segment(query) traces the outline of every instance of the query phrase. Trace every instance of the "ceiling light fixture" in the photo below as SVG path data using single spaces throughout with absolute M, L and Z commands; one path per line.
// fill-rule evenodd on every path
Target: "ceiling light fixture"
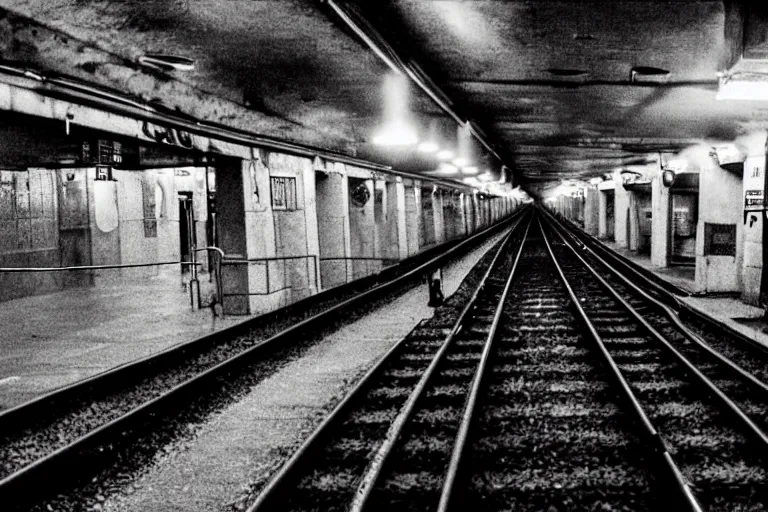
M 546 71 L 555 76 L 562 77 L 579 77 L 588 75 L 589 73 L 588 71 L 575 69 L 550 68 Z
M 452 162 L 455 166 L 459 167 L 463 167 L 469 165 L 469 163 L 467 159 L 459 157 L 456 157 Z
M 190 71 L 194 69 L 195 65 L 195 60 L 175 55 L 155 54 L 147 54 L 139 57 L 138 62 L 143 65 L 166 71 L 170 71 L 174 70 L 179 71 Z
M 409 100 L 409 91 L 407 79 L 402 75 L 390 74 L 385 77 L 383 87 L 383 104 L 384 108 L 383 119 L 383 126 L 373 138 L 373 144 L 388 147 L 399 146 L 412 146 L 418 143 L 418 136 L 410 121 L 410 114 L 408 106 Z
M 449 163 L 444 162 L 440 164 L 439 165 L 437 171 L 441 174 L 456 174 L 459 172 L 459 168 Z
M 424 153 L 429 154 L 438 152 L 439 148 L 437 144 L 433 142 L 425 141 L 420 143 L 418 147 L 418 151 Z
M 475 175 L 479 173 L 479 168 L 476 166 L 466 166 L 461 169 L 462 173 L 466 175 Z
M 768 101 L 768 74 L 758 73 L 740 73 L 730 74 L 720 73 L 719 88 L 716 96 L 716 100 L 756 101 Z
M 448 160 L 452 158 L 453 156 L 453 152 L 449 150 L 440 150 L 436 155 L 438 159 L 443 160 Z
M 671 71 L 662 68 L 647 66 L 634 66 L 630 72 L 630 82 L 635 83 L 635 82 L 651 80 L 658 81 L 667 78 Z

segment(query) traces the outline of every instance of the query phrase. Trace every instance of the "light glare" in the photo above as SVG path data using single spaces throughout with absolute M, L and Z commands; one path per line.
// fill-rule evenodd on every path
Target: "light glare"
M 448 160 L 453 157 L 453 153 L 449 150 L 442 150 L 437 153 L 437 158 L 441 160 Z
M 727 81 L 721 81 L 718 92 L 716 95 L 716 100 L 755 101 L 768 101 L 768 81 L 749 81 L 729 80 Z
M 438 152 L 439 148 L 437 144 L 433 142 L 426 141 L 419 144 L 418 149 L 420 152 L 428 154 Z

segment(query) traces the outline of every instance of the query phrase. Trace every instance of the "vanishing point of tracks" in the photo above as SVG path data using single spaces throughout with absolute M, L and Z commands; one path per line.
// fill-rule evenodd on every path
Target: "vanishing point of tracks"
M 248 511 L 297 510 L 550 510 L 766 510 L 768 477 L 764 468 L 766 439 L 760 418 L 766 416 L 765 384 L 738 365 L 708 347 L 702 339 L 676 320 L 673 312 L 618 275 L 614 275 L 596 255 L 581 256 L 544 214 L 536 212 L 529 223 L 521 223 L 498 250 L 476 291 L 457 318 L 440 332 L 417 329 L 398 344 L 369 372 L 262 490 Z
M 484 272 L 473 294 L 456 308 L 440 308 L 437 318 L 422 324 L 389 350 L 338 405 L 252 501 L 249 511 L 310 510 L 547 510 L 703 510 L 744 511 L 768 510 L 768 476 L 766 469 L 767 355 L 748 346 L 729 343 L 725 334 L 682 322 L 666 302 L 613 270 L 606 261 L 540 210 L 531 209 L 485 262 Z M 143 424 L 177 414 L 210 388 L 222 388 L 270 342 L 315 329 L 319 322 L 311 317 L 275 335 L 233 337 L 212 353 L 191 353 L 185 361 L 199 374 L 191 380 L 184 371 L 167 373 L 148 363 L 130 382 L 164 391 L 133 395 L 112 383 L 80 397 L 75 388 L 58 403 L 49 400 L 0 414 L 0 500 L 15 504 L 21 496 L 35 504 L 38 491 L 55 492 L 56 484 L 65 489 L 94 473 L 72 471 L 78 464 L 109 465 L 126 444 L 135 444 Z M 395 287 L 386 284 L 350 298 L 348 306 L 369 303 Z M 274 368 L 276 358 L 290 355 L 281 348 L 265 364 Z M 180 361 L 169 355 L 161 367 Z

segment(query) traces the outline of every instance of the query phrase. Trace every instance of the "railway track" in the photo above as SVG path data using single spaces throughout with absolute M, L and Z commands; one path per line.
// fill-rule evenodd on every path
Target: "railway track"
M 765 461 L 768 454 L 768 440 L 761 419 L 768 412 L 765 383 L 714 350 L 675 320 L 662 304 L 653 300 L 640 289 L 613 273 L 595 257 L 584 257 L 563 237 L 549 226 L 553 239 L 552 249 L 590 325 L 630 387 L 638 408 L 643 410 L 661 444 L 657 448 L 680 470 L 680 489 L 689 488 L 689 508 L 696 510 L 764 510 L 768 505 L 768 474 Z
M 610 283 L 569 245 L 552 227 L 536 221 L 507 245 L 516 256 L 498 254 L 474 298 L 442 341 L 418 331 L 397 347 L 355 389 L 259 494 L 248 512 L 272 510 L 549 510 L 766 510 L 765 434 L 754 419 L 764 412 L 762 401 L 744 389 L 760 389 L 761 380 L 699 344 L 650 297 L 615 275 Z M 674 343 L 687 345 L 678 352 Z
M 180 427 L 197 420 L 217 402 L 234 398 L 233 381 L 246 387 L 268 376 L 322 338 L 322 331 L 338 326 L 340 317 L 351 318 L 415 284 L 433 268 L 461 254 L 464 249 L 491 232 L 493 228 L 455 245 L 446 251 L 403 270 L 397 276 L 391 271 L 367 280 L 368 289 L 361 292 L 358 284 L 290 308 L 286 316 L 267 315 L 122 367 L 57 391 L 18 407 L 0 412 L 0 501 L 25 510 L 60 491 L 83 485 L 113 465 L 131 465 L 124 450 L 141 448 L 146 459 Z
M 511 238 L 506 255 L 500 253 L 473 301 L 444 340 L 429 339 L 430 355 L 424 354 L 420 369 L 411 366 L 407 355 L 412 348 L 403 344 L 402 353 L 383 360 L 369 382 L 363 382 L 321 427 L 261 493 L 248 511 L 287 510 L 465 510 L 469 505 L 485 510 L 546 510 L 548 506 L 563 506 L 562 510 L 592 510 L 591 506 L 630 504 L 632 510 L 650 508 L 650 484 L 638 439 L 621 427 L 628 417 L 619 409 L 598 360 L 585 347 L 578 334 L 576 319 L 567 309 L 568 298 L 553 269 L 535 220 L 529 229 Z M 382 397 L 399 397 L 396 402 L 382 402 Z M 587 376 L 597 379 L 587 384 L 578 379 Z M 377 426 L 375 431 L 367 430 L 373 417 Z M 408 377 L 409 381 L 391 380 L 391 376 Z

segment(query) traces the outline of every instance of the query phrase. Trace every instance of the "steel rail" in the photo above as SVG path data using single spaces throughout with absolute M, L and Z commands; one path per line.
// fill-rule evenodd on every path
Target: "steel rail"
M 255 356 L 277 345 L 282 341 L 291 342 L 300 334 L 328 319 L 338 318 L 339 314 L 347 308 L 375 299 L 395 289 L 447 259 L 462 247 L 466 240 L 442 254 L 392 280 L 374 287 L 341 302 L 322 312 L 301 321 L 263 341 L 263 342 L 213 366 L 152 399 L 77 439 L 0 480 L 0 501 L 11 499 L 19 500 L 20 490 L 34 488 L 43 489 L 39 482 L 47 477 L 49 482 L 54 480 L 59 486 L 68 478 L 76 477 L 78 472 L 74 471 L 64 474 L 58 474 L 56 479 L 51 478 L 56 469 L 65 465 L 80 453 L 104 442 L 112 435 L 118 435 L 126 430 L 130 424 L 135 424 L 157 413 L 161 414 L 163 407 L 173 407 L 186 395 L 196 396 L 195 392 L 210 380 L 236 369 L 238 365 L 245 365 Z M 0 413 L 0 420 L 16 417 L 23 413 L 25 403 L 21 406 Z M 119 369 L 124 372 L 130 365 Z M 81 460 L 77 467 L 84 466 Z M 91 384 L 98 379 L 90 379 Z M 45 396 L 50 398 L 55 392 Z
M 581 246 L 587 251 L 626 286 L 640 295 L 647 301 L 651 303 L 662 311 L 666 317 L 683 336 L 706 352 L 711 357 L 719 362 L 748 382 L 764 394 L 768 394 L 768 385 L 740 366 L 718 352 L 699 336 L 684 325 L 676 312 L 667 305 L 650 295 L 609 264 L 589 247 Z M 564 233 L 574 240 L 575 236 L 553 222 L 549 222 L 556 231 L 562 231 L 558 234 L 564 238 Z
M 768 457 L 768 435 L 744 413 L 740 407 L 734 402 L 687 358 L 680 352 L 662 335 L 641 316 L 592 266 L 561 236 L 562 241 L 609 294 L 657 341 L 686 369 L 689 376 L 695 379 L 717 398 L 723 408 L 732 414 L 735 418 L 758 443 L 764 457 Z
M 427 385 L 458 334 L 461 330 L 465 321 L 484 288 L 489 277 L 494 270 L 500 257 L 510 240 L 512 233 L 510 232 L 497 251 L 493 259 L 472 296 L 463 310 L 457 321 L 440 348 L 421 377 L 389 428 L 382 443 L 377 450 L 364 474 L 349 510 L 353 512 L 362 512 L 369 500 L 397 443 L 406 424 L 416 409 L 416 405 L 422 397 Z M 496 308 L 497 313 L 503 306 L 501 299 Z M 494 320 L 499 315 L 494 314 Z
M 653 424 L 629 385 L 626 379 L 606 347 L 604 342 L 586 313 L 557 260 L 548 238 L 539 219 L 544 241 L 552 261 L 578 315 L 586 327 L 590 336 L 596 344 L 608 368 L 619 384 L 620 389 L 640 422 L 652 449 L 658 453 L 661 461 L 671 477 L 681 495 L 687 510 L 695 512 L 704 512 L 704 508 L 698 501 L 689 484 L 673 459 L 665 442 Z
M 602 244 L 599 240 L 570 223 L 554 220 L 579 240 L 579 245 L 596 254 L 595 248 L 599 251 L 616 261 L 624 268 L 658 292 L 664 299 L 666 304 L 670 306 L 676 313 L 688 315 L 717 329 L 729 336 L 739 339 L 758 351 L 768 355 L 768 348 L 721 321 L 698 310 L 685 303 L 681 298 L 690 297 L 692 294 L 670 283 L 658 283 L 653 280 L 661 280 L 649 271 L 639 266 L 625 257 Z M 578 239 L 579 235 L 589 241 L 590 246 Z M 666 289 L 667 287 L 678 290 L 673 292 Z M 546 211 L 550 218 L 554 218 L 550 212 Z
M 475 413 L 476 406 L 482 385 L 483 385 L 498 327 L 507 297 L 513 281 L 516 276 L 518 266 L 528 235 L 532 222 L 532 218 L 527 226 L 501 296 L 487 338 L 476 373 L 471 383 L 458 431 L 444 480 L 437 512 L 446 512 L 451 505 L 458 474 L 466 449 L 470 429 Z
M 655 275 L 650 271 L 639 266 L 624 256 L 615 252 L 608 248 L 597 238 L 585 232 L 581 231 L 583 238 L 588 242 L 579 241 L 581 245 L 586 247 L 588 243 L 599 248 L 607 254 L 624 268 L 636 275 L 640 276 L 649 287 L 661 295 L 665 297 L 673 304 L 679 301 L 678 297 L 687 297 L 692 296 L 690 292 L 674 284 L 667 282 Z M 573 230 L 577 229 L 576 225 L 568 221 L 558 220 L 548 211 L 544 210 L 547 215 L 564 227 L 567 221 Z
M 122 383 L 132 374 L 138 374 L 155 364 L 165 363 L 167 359 L 171 359 L 186 351 L 215 342 L 218 338 L 237 335 L 238 331 L 243 330 L 288 313 L 310 307 L 317 302 L 348 288 L 369 283 L 374 287 L 381 280 L 395 280 L 398 276 L 388 277 L 403 266 L 418 260 L 425 254 L 431 257 L 414 270 L 426 272 L 429 268 L 439 265 L 471 244 L 510 223 L 522 215 L 524 209 L 520 208 L 508 218 L 473 235 L 438 253 L 443 246 L 438 246 L 395 265 L 355 281 L 315 294 L 275 311 L 247 319 L 216 332 L 185 342 L 121 365 L 59 388 L 26 402 L 0 412 L 0 435 L 5 433 L 7 424 L 17 426 L 23 415 L 29 415 L 31 411 L 47 412 L 47 408 L 52 404 L 59 404 L 74 397 L 80 397 L 85 391 L 98 385 L 102 388 L 115 382 Z
M 387 364 L 406 338 L 403 338 L 384 355 L 375 366 L 368 371 L 365 375 L 348 393 L 344 398 L 332 411 L 284 464 L 260 492 L 256 499 L 248 508 L 246 512 L 257 512 L 269 510 L 268 506 L 283 486 L 287 484 L 294 472 L 300 469 L 300 465 L 303 460 L 317 449 L 318 445 L 329 430 L 353 402 L 358 399 L 367 384 L 376 373 Z M 483 286 L 499 254 L 513 233 L 519 226 L 519 222 L 502 242 L 487 270 L 476 287 L 475 291 L 461 312 L 438 352 L 433 359 L 433 363 L 450 341 L 460 330 L 465 318 L 473 306 L 474 302 Z

